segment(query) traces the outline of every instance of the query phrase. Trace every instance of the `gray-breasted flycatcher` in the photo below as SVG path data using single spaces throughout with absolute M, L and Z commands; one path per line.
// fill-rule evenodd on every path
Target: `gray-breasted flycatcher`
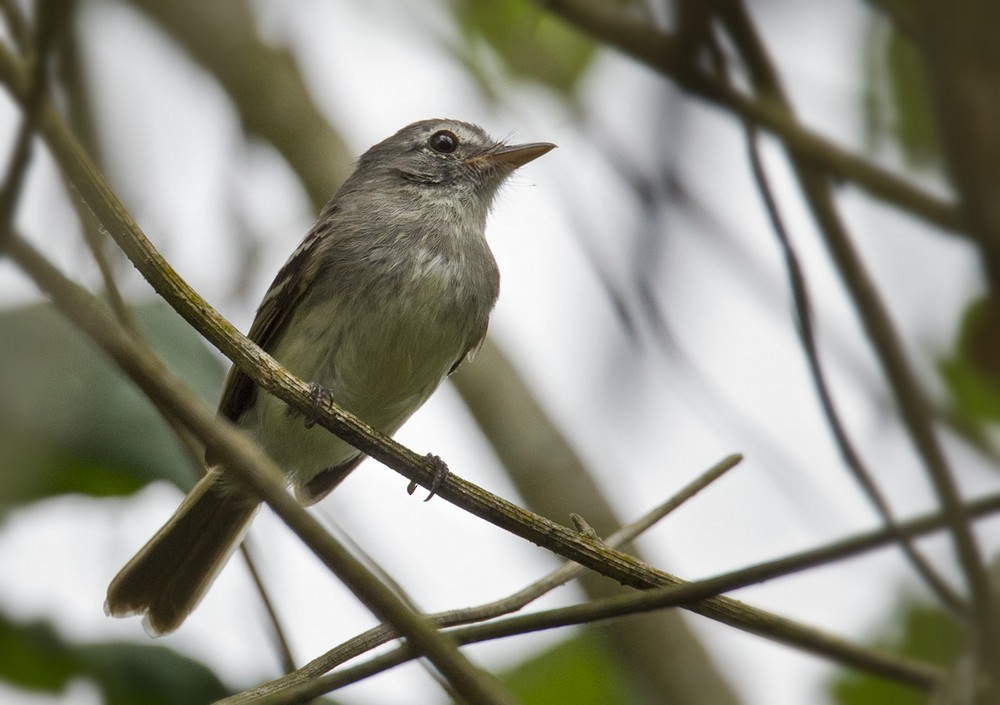
M 258 310 L 248 336 L 288 369 L 373 426 L 390 435 L 425 402 L 441 381 L 481 346 L 499 289 L 499 272 L 485 238 L 486 215 L 500 186 L 515 169 L 551 150 L 550 143 L 509 145 L 493 140 L 479 126 L 452 120 L 435 119 L 413 123 L 370 149 L 358 160 L 355 170 L 322 211 L 319 220 L 278 273 Z M 216 464 L 188 495 L 175 513 L 110 583 L 105 610 L 115 617 L 144 613 L 147 632 L 158 635 L 174 631 L 193 610 L 244 535 L 259 504 Z M 294 417 L 283 402 L 259 389 L 235 366 L 230 369 L 220 403 L 220 413 L 248 431 L 284 470 L 299 500 L 308 505 L 327 495 L 364 458 L 360 451 L 328 431 Z

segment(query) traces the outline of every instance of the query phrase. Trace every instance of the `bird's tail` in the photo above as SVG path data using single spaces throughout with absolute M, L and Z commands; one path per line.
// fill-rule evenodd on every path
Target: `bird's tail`
M 223 484 L 220 469 L 214 469 L 203 478 L 188 495 L 172 517 L 120 571 L 109 585 L 105 607 L 106 614 L 117 617 L 143 614 L 145 630 L 153 636 L 173 632 L 194 609 L 232 553 L 239 545 L 259 505 L 257 501 Z

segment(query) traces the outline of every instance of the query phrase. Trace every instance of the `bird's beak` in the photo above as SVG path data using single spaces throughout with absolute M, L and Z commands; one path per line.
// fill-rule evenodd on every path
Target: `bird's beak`
M 513 170 L 522 166 L 545 154 L 557 146 L 555 144 L 543 142 L 506 146 L 497 150 L 468 158 L 465 163 L 472 166 L 505 166 Z

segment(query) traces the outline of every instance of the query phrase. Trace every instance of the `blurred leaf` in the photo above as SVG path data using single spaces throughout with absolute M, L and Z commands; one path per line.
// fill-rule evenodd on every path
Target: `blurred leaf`
M 614 660 L 608 657 L 603 643 L 592 630 L 585 630 L 503 675 L 504 682 L 524 705 L 606 705 L 611 702 L 617 705 L 638 705 L 642 701 L 635 696 L 626 674 L 621 673 Z
M 963 642 L 961 628 L 947 613 L 932 607 L 911 602 L 903 607 L 897 617 L 888 621 L 890 636 L 878 640 L 876 646 L 904 656 L 942 665 L 950 665 L 958 658 Z M 840 705 L 926 705 L 929 697 L 924 692 L 895 682 L 869 675 L 853 671 L 845 672 L 836 678 L 831 687 L 834 702 Z
M 971 421 L 1000 421 L 1000 305 L 989 299 L 980 299 L 969 305 L 963 315 L 958 334 L 953 355 L 939 363 L 939 370 L 951 394 L 959 415 Z
M 867 95 L 864 103 L 868 143 L 875 147 L 888 138 L 899 146 L 911 166 L 937 166 L 941 159 L 941 151 L 920 55 L 910 40 L 894 28 L 886 28 L 880 17 L 868 35 L 868 56 Z
M 146 397 L 88 340 L 47 303 L 0 311 L 0 509 L 62 493 L 77 492 L 101 496 L 127 494 L 156 479 L 166 479 L 186 489 L 194 478 L 175 436 Z M 207 400 L 217 400 L 224 368 L 197 334 L 166 305 L 158 302 L 137 307 L 134 312 L 149 341 L 171 368 Z
M 893 32 L 890 36 L 886 50 L 890 84 L 896 110 L 895 132 L 904 151 L 914 164 L 940 161 L 940 151 L 929 98 L 920 57 L 911 42 L 898 32 Z
M 64 640 L 49 623 L 41 621 L 18 625 L 0 613 L 0 678 L 21 689 L 49 693 L 61 693 L 72 679 L 83 677 L 93 682 L 103 694 L 105 705 L 193 705 L 212 702 L 226 695 L 227 691 L 217 676 L 204 666 L 165 647 L 126 643 L 73 644 Z
M 484 45 L 491 48 L 513 76 L 541 82 L 567 95 L 572 94 L 579 80 L 588 67 L 596 49 L 596 44 L 534 4 L 524 0 L 452 0 L 453 11 L 466 40 L 459 57 L 489 94 L 491 82 L 489 76 L 494 72 L 483 52 Z
M 310 92 L 294 55 L 288 48 L 264 39 L 259 30 L 261 19 L 255 15 L 256 4 L 240 0 L 217 0 L 207 3 L 202 0 L 131 0 L 131 4 L 144 13 L 196 62 L 217 80 L 231 100 L 246 131 L 261 137 L 280 153 L 300 179 L 316 211 L 324 205 L 334 190 L 351 172 L 352 156 L 342 137 L 320 109 Z

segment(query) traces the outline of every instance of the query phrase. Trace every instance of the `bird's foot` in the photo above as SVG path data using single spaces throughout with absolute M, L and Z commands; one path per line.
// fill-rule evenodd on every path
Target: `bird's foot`
M 433 464 L 433 472 L 434 474 L 428 496 L 423 500 L 426 502 L 433 498 L 442 484 L 450 474 L 447 464 L 438 456 L 434 454 L 427 454 L 424 459 Z M 411 482 L 407 488 L 407 493 L 412 495 L 418 486 L 417 482 Z
M 328 404 L 333 402 L 333 395 L 331 391 L 314 382 L 308 384 L 313 403 L 317 405 L 324 404 Z M 311 428 L 318 422 L 318 415 L 314 413 L 306 415 L 304 423 L 306 429 Z M 288 414 L 289 418 L 295 418 L 299 416 L 300 412 L 292 407 L 288 407 Z

